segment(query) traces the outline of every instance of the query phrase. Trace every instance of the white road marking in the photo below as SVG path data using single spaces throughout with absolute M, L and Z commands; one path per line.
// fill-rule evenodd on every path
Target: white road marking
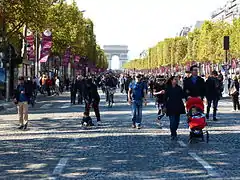
M 69 159 L 70 158 L 64 157 L 60 159 L 57 165 L 54 170 L 52 175 L 55 176 L 57 176 L 61 174 Z M 68 147 L 71 149 L 73 146 L 78 145 L 76 144 L 80 141 L 76 138 L 74 138 L 74 142 L 69 143 Z M 57 178 L 55 177 L 50 177 L 47 179 L 51 180 L 55 180 Z M 67 156 L 67 154 L 64 155 Z M 73 156 L 72 154 L 71 156 Z
M 200 157 L 195 153 L 191 152 L 188 153 L 188 154 L 201 164 L 207 171 L 209 176 L 214 177 L 219 177 L 218 173 L 214 171 L 214 168 L 208 163 Z M 182 141 L 178 141 L 178 144 L 182 147 L 187 147 L 187 145 Z
M 72 105 L 69 103 L 65 103 L 67 104 L 62 104 L 64 105 L 59 108 L 63 109 L 66 109 L 70 107 Z
M 41 106 L 40 109 L 46 109 L 50 108 L 50 106 L 54 105 L 52 104 L 45 104 Z
M 61 158 L 59 162 L 55 168 L 53 172 L 53 175 L 57 175 L 61 174 L 61 173 L 63 169 L 66 165 L 68 161 L 68 158 Z
M 178 141 L 179 145 L 182 147 L 187 147 L 187 145 L 182 141 Z
M 209 176 L 215 177 L 219 177 L 219 175 L 215 172 L 213 167 L 200 157 L 195 153 L 191 152 L 187 153 L 191 156 L 201 164 L 207 171 Z

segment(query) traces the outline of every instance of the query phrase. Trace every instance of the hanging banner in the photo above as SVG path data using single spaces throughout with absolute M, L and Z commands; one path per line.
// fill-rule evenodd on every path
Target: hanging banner
M 26 42 L 27 44 L 27 52 L 28 60 L 30 61 L 34 61 L 35 59 L 35 53 L 34 38 L 35 40 L 33 32 L 29 30 L 27 30 Z
M 75 54 L 74 62 L 79 62 L 80 60 L 80 56 L 76 55 Z
M 38 62 L 42 63 L 47 62 L 48 58 L 50 54 L 53 42 L 52 41 L 52 34 L 49 30 L 45 30 L 42 35 L 42 39 L 41 48 L 40 61 Z
M 71 55 L 71 49 L 72 48 L 68 47 L 65 52 L 63 59 L 63 64 L 62 65 L 66 67 L 67 67 L 70 61 Z

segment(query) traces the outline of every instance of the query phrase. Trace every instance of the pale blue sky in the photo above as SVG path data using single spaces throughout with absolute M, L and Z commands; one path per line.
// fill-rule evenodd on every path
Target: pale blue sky
M 95 25 L 95 32 L 97 37 L 97 41 L 101 46 L 106 45 L 124 44 L 129 46 L 129 54 L 130 60 L 139 56 L 140 52 L 154 45 L 165 38 L 169 37 L 173 37 L 180 31 L 182 27 L 192 25 L 198 20 L 205 20 L 210 18 L 211 12 L 222 6 L 226 3 L 226 0 L 76 0 L 80 10 L 86 10 L 84 16 L 92 19 Z

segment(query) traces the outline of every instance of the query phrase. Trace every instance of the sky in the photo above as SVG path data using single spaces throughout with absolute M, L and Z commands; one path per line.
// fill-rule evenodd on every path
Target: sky
M 85 10 L 84 15 L 86 17 L 92 19 L 95 26 L 95 32 L 98 44 L 102 45 L 128 45 L 129 49 L 129 59 L 138 58 L 141 52 L 153 46 L 165 38 L 174 37 L 181 31 L 182 27 L 194 25 L 199 20 L 205 20 L 209 19 L 212 12 L 225 4 L 227 0 L 75 0 L 77 3 L 80 10 Z

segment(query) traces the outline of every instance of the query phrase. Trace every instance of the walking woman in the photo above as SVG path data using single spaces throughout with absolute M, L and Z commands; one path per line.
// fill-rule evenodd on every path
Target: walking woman
M 177 140 L 177 130 L 179 125 L 180 119 L 180 115 L 186 113 L 185 110 L 184 104 L 182 99 L 184 98 L 184 94 L 182 89 L 178 84 L 178 78 L 174 76 L 173 76 L 168 80 L 167 84 L 166 93 L 166 110 L 167 110 L 166 114 L 169 118 L 170 122 L 171 140 Z
M 239 84 L 237 76 L 235 76 L 232 81 L 230 87 L 229 92 L 232 97 L 233 105 L 233 112 L 237 110 L 237 107 L 239 111 L 240 110 L 239 97 Z

